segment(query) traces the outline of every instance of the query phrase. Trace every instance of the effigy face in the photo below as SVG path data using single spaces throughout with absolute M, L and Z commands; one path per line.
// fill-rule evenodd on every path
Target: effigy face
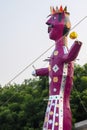
M 50 15 L 49 17 L 50 17 L 46 23 L 48 26 L 48 28 L 49 38 L 56 41 L 62 37 L 64 35 L 69 32 L 71 26 L 69 18 L 69 14 L 65 13 L 64 10 L 60 10 L 62 11 L 56 12 L 55 13 Z
M 50 19 L 48 20 L 46 24 L 48 25 L 48 29 L 49 37 L 50 39 L 55 40 L 59 39 L 63 34 L 64 24 L 64 14 L 63 14 L 59 13 L 61 14 L 56 14 L 52 15 Z

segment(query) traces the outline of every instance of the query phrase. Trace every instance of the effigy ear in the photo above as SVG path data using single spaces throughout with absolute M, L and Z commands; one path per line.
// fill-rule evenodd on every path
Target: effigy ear
M 65 14 L 65 23 L 66 27 L 70 29 L 71 27 L 71 23 L 69 17 L 69 15 Z
M 67 28 L 71 28 L 71 23 L 69 22 L 66 23 Z

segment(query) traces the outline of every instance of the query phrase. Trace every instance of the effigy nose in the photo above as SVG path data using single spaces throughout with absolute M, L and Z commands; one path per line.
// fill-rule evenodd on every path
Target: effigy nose
M 47 20 L 46 24 L 49 25 L 51 24 L 51 20 L 49 20 L 51 19 Z

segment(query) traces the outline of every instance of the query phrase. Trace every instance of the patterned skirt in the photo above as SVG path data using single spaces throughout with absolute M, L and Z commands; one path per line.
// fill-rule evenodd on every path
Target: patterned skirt
M 60 95 L 52 95 L 54 96 L 49 96 L 49 99 L 46 112 L 45 117 L 44 125 L 43 126 L 43 130 L 63 130 L 63 97 Z

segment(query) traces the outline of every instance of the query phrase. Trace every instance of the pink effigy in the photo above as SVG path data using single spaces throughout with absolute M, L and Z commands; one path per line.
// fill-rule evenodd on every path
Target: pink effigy
M 48 25 L 48 29 L 49 37 L 50 39 L 55 41 L 55 48 L 49 60 L 49 67 L 46 68 L 36 69 L 36 75 L 39 76 L 49 76 L 49 96 L 48 103 L 45 115 L 45 118 L 43 126 L 43 130 L 71 130 L 72 128 L 72 119 L 70 105 L 70 94 L 72 89 L 73 81 L 74 65 L 74 61 L 78 55 L 80 49 L 82 44 L 79 40 L 75 41 L 74 42 L 70 49 L 68 49 L 67 41 L 67 37 L 71 26 L 69 18 L 69 12 L 67 12 L 67 8 L 65 7 L 63 10 L 62 5 L 59 10 L 57 6 L 55 10 L 52 6 L 51 9 L 51 14 L 47 17 L 49 17 L 48 21 L 45 23 Z

